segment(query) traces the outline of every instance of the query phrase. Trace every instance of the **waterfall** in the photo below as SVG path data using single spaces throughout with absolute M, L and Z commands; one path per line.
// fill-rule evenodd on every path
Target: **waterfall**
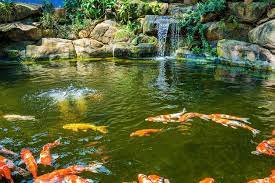
M 170 40 L 171 44 L 171 53 L 169 54 L 173 55 L 178 48 L 179 38 L 179 27 L 177 21 L 171 17 L 167 16 L 159 16 L 156 21 L 158 33 L 158 56 L 161 57 L 165 57 L 167 39 L 170 25 L 171 25 L 171 36 Z
M 158 56 L 163 57 L 165 56 L 166 44 L 167 37 L 170 23 L 170 18 L 166 16 L 163 16 L 159 17 L 156 21 L 158 33 Z
M 171 56 L 175 56 L 176 50 L 178 49 L 179 45 L 179 37 L 180 29 L 178 24 L 175 20 L 171 25 L 171 34 L 170 45 L 171 43 L 170 54 Z

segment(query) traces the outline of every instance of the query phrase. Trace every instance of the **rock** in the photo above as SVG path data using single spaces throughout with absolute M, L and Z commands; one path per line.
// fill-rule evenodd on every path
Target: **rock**
M 4 56 L 12 60 L 17 60 L 24 59 L 26 55 L 26 49 L 27 45 L 35 44 L 33 43 L 35 42 L 28 41 L 25 41 L 21 42 L 12 42 L 5 46 L 2 51 L 3 51 Z
M 182 16 L 180 15 L 185 14 L 189 12 L 193 9 L 193 6 L 186 6 L 185 4 L 179 3 L 171 3 L 173 4 L 169 4 L 168 13 L 169 15 L 174 16 Z
M 42 33 L 40 29 L 39 29 L 35 26 L 26 24 L 19 22 L 16 22 L 12 23 L 0 24 L 0 32 L 4 33 L 10 40 L 15 41 L 33 41 L 41 39 L 42 35 Z
M 77 57 L 86 58 L 88 58 L 93 56 L 97 54 L 96 51 L 104 46 L 104 44 L 95 40 L 90 39 L 86 38 L 83 38 L 83 39 L 74 40 L 73 43 L 76 53 Z
M 39 43 L 39 45 L 28 45 L 26 48 L 26 57 L 32 59 L 38 60 L 45 59 L 65 59 L 74 58 L 77 56 L 76 55 L 73 43 L 71 40 L 68 40 L 56 38 L 42 38 L 42 39 Z
M 107 20 L 101 23 L 97 24 L 93 30 L 90 35 L 91 38 L 96 40 L 105 44 L 107 44 L 111 43 L 115 35 L 115 34 L 118 30 L 116 22 L 109 20 Z
M 152 45 L 157 46 L 158 42 L 158 39 L 157 38 L 153 36 L 149 36 L 142 34 L 141 34 L 134 39 L 133 40 L 131 44 L 136 46 L 140 44 L 145 43 L 154 44 Z
M 275 51 L 275 19 L 273 19 L 255 28 L 249 32 L 249 41 L 252 43 L 259 44 L 259 45 L 267 48 L 271 50 Z
M 206 24 L 207 26 L 206 36 L 209 41 L 212 41 L 224 39 L 234 39 L 244 41 L 248 40 L 248 32 L 253 28 L 249 25 L 238 23 L 239 24 L 225 22 L 223 21 L 219 21 L 221 22 L 213 22 Z
M 157 27 L 156 23 L 155 23 L 157 19 L 160 16 L 154 15 L 146 15 L 145 18 L 143 25 L 143 33 L 147 35 L 156 35 L 157 33 Z
M 157 51 L 158 51 L 156 46 L 155 44 L 147 43 L 140 43 L 139 45 L 135 46 L 134 45 L 131 49 L 131 53 L 130 57 L 137 58 L 151 57 L 155 57 L 157 55 Z
M 217 45 L 217 54 L 218 56 L 230 61 L 235 62 L 239 62 L 246 61 L 250 62 L 255 63 L 258 61 L 262 62 L 266 61 L 270 63 L 271 63 L 272 67 L 275 68 L 275 56 L 268 50 L 259 46 L 258 45 L 240 41 L 232 40 L 227 40 L 223 39 L 225 40 L 220 40 Z
M 9 14 L 3 14 L 5 15 L 0 14 L 0 23 L 17 21 L 20 20 L 27 18 L 31 16 L 36 17 L 40 16 L 42 10 L 41 6 L 29 4 L 21 3 L 15 3 L 10 6 Z M 5 11 L 3 9 L 2 11 L 0 7 L 0 12 L 1 12 Z
M 267 16 L 270 20 L 271 19 L 275 18 L 275 8 L 272 8 L 272 9 L 268 11 Z
M 123 42 L 127 42 L 130 43 L 134 37 L 135 36 L 133 32 L 126 29 L 121 29 L 117 31 L 114 38 L 113 43 Z
M 187 5 L 194 4 L 198 2 L 198 0 L 168 0 L 165 2 L 174 3 L 178 3 Z
M 117 58 L 140 58 L 149 57 L 153 57 L 157 55 L 157 48 L 154 44 L 146 43 L 142 43 L 136 46 L 131 45 L 126 43 L 117 43 L 119 44 L 115 44 L 113 48 L 113 56 Z
M 206 14 L 202 16 L 201 17 L 201 21 L 200 19 L 201 23 L 205 23 L 215 21 L 219 16 L 219 14 L 217 13 L 209 13 L 207 14 Z
M 78 33 L 78 37 L 82 39 L 83 38 L 88 38 L 90 36 L 90 32 L 87 30 L 82 30 Z
M 238 2 L 234 2 L 232 3 L 228 3 L 229 12 L 231 13 L 239 19 L 239 21 L 249 23 L 254 23 L 258 21 L 266 12 L 267 8 L 269 4 L 266 2 L 254 2 L 250 3 Z

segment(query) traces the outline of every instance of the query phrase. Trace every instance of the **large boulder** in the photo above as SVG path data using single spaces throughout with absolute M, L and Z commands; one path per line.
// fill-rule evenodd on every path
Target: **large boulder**
M 21 3 L 16 3 L 8 6 L 9 9 L 8 9 L 7 13 L 3 13 L 5 12 L 5 10 L 1 8 L 4 8 L 4 6 L 0 6 L 0 23 L 11 22 L 21 20 L 30 17 L 37 17 L 41 14 L 42 10 L 41 6 L 29 4 Z
M 118 31 L 117 24 L 116 22 L 109 20 L 107 20 L 99 24 L 97 24 L 93 30 L 90 35 L 91 38 L 96 40 L 105 44 L 110 44 L 113 40 L 116 33 Z
M 38 45 L 28 45 L 26 48 L 26 57 L 32 59 L 39 59 L 37 60 L 44 59 L 65 59 L 74 58 L 77 56 L 76 55 L 73 43 L 71 40 L 68 40 L 56 38 L 42 38 L 42 39 Z
M 172 16 L 180 16 L 189 12 L 193 9 L 193 8 L 192 4 L 191 6 L 184 5 L 186 4 L 178 3 L 172 3 L 170 4 L 169 5 L 168 14 Z
M 218 56 L 230 61 L 239 63 L 243 61 L 247 61 L 250 63 L 254 63 L 259 62 L 263 63 L 265 61 L 270 63 L 275 70 L 275 55 L 274 55 L 267 49 L 263 48 L 258 45 L 240 41 L 232 40 L 227 40 L 223 39 L 225 40 L 220 40 L 217 45 L 217 54 Z
M 42 35 L 42 33 L 40 29 L 33 25 L 26 24 L 19 22 L 16 22 L 12 23 L 0 24 L 0 34 L 3 34 L 11 40 L 14 41 L 33 41 L 41 39 Z
M 206 36 L 209 41 L 212 41 L 224 39 L 234 39 L 243 41 L 247 41 L 248 39 L 248 33 L 252 28 L 250 25 L 238 23 L 239 24 L 234 23 L 230 23 L 222 21 L 218 22 L 213 22 L 205 24 L 207 25 L 207 27 Z
M 75 49 L 77 57 L 82 58 L 99 57 L 99 56 L 104 57 L 112 56 L 111 55 L 111 50 L 104 46 L 104 44 L 95 40 L 90 39 L 86 38 L 84 38 L 82 39 L 74 40 L 73 42 Z
M 149 35 L 156 35 L 157 33 L 157 28 L 156 21 L 159 16 L 155 15 L 146 15 L 144 20 L 143 27 L 143 33 Z
M 258 44 L 269 49 L 275 54 L 275 19 L 272 20 L 267 22 L 255 28 L 249 32 L 249 38 L 250 42 L 257 44 Z
M 24 41 L 20 42 L 11 42 L 4 46 L 3 50 L 2 48 L 2 53 L 4 57 L 8 58 L 10 60 L 17 60 L 24 59 L 26 55 L 26 49 L 27 45 L 35 44 L 33 43 L 35 42 L 27 41 Z
M 266 12 L 269 5 L 269 3 L 265 2 L 254 2 L 250 3 L 238 2 L 234 2 L 232 3 L 228 3 L 229 11 L 232 15 L 236 16 L 239 20 L 239 21 L 249 23 L 254 23 L 258 21 Z
M 119 58 L 140 58 L 149 57 L 153 57 L 157 55 L 157 48 L 154 44 L 146 43 L 140 43 L 140 44 L 136 46 L 126 43 L 118 43 L 114 45 L 113 46 L 113 56 Z

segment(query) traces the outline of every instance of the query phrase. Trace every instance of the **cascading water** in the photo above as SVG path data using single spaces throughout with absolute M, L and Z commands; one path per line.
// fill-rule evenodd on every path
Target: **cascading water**
M 167 37 L 170 23 L 170 17 L 164 16 L 160 16 L 162 17 L 159 17 L 156 21 L 158 33 L 158 56 L 163 57 L 165 56 L 166 44 Z
M 178 24 L 178 23 L 174 18 L 167 16 L 162 16 L 158 17 L 155 23 L 157 24 L 158 36 L 158 56 L 161 57 L 165 57 L 167 39 L 170 26 L 171 24 L 171 39 L 170 37 L 171 47 L 170 54 L 173 55 L 178 48 L 179 44 L 179 34 L 180 30 Z
M 176 51 L 179 47 L 179 38 L 180 28 L 177 21 L 174 21 L 171 25 L 171 37 L 170 42 L 171 46 L 170 51 L 170 55 L 173 56 L 175 55 Z

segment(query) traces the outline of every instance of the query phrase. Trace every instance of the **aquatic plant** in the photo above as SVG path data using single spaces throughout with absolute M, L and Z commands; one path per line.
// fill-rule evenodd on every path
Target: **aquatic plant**
M 190 10 L 187 15 L 181 18 L 180 22 L 180 26 L 186 30 L 186 34 L 188 39 L 188 45 L 196 52 L 208 52 L 213 54 L 214 52 L 211 48 L 210 44 L 208 42 L 205 37 L 206 25 L 201 22 L 201 18 L 205 15 L 211 13 L 215 13 L 223 11 L 226 7 L 226 1 L 224 0 L 207 0 L 209 1 L 197 3 L 196 9 L 194 10 Z M 194 45 L 195 44 L 189 44 L 194 42 L 196 36 L 199 36 L 199 43 Z

